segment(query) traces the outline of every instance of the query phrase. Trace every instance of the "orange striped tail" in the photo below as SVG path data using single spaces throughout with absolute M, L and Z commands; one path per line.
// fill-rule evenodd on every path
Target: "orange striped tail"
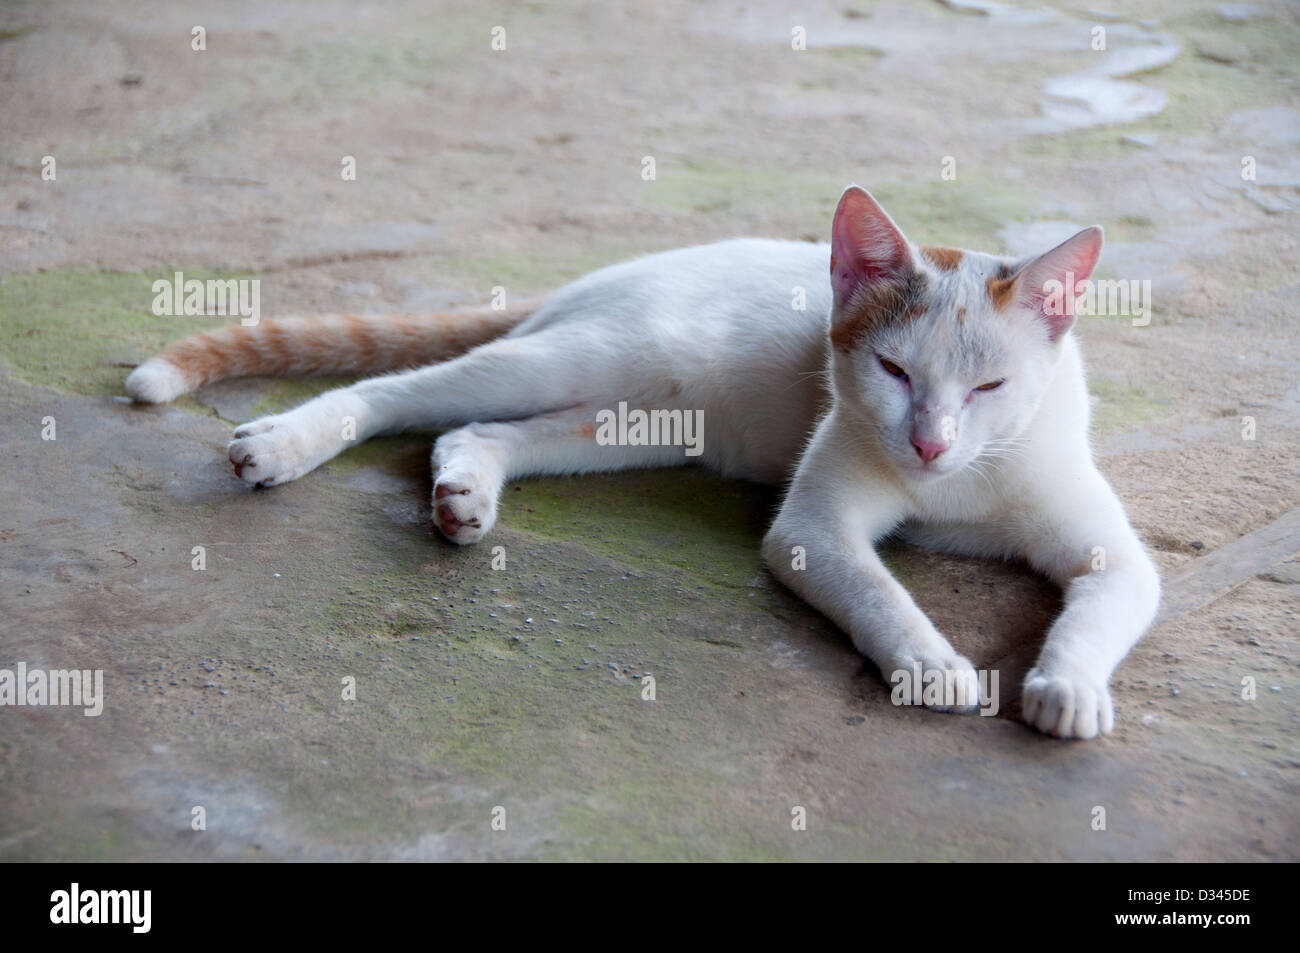
M 333 315 L 271 319 L 250 327 L 231 326 L 199 333 L 174 344 L 136 368 L 125 380 L 128 395 L 140 402 L 162 403 L 220 379 L 247 376 L 292 376 L 370 374 L 417 367 L 446 360 L 505 334 L 541 306 L 536 301 L 506 309 L 472 308 L 423 315 L 401 314 Z

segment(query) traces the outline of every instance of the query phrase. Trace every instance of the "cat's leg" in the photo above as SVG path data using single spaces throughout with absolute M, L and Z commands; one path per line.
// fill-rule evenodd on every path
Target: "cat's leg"
M 1033 501 L 1026 508 L 1020 543 L 1027 561 L 1065 589 L 1065 606 L 1049 631 L 1039 657 L 1023 684 L 1022 705 L 1025 721 L 1044 732 L 1065 738 L 1089 738 L 1112 731 L 1114 716 L 1108 685 L 1109 677 L 1153 621 L 1158 606 L 1160 585 L 1157 571 L 1127 519 L 1120 501 L 1095 467 L 1084 465 L 1082 474 L 1055 485 L 1070 486 L 1070 492 Z
M 438 428 L 463 425 L 471 421 L 518 418 L 571 406 L 597 393 L 618 392 L 614 362 L 595 360 L 572 345 L 571 337 L 545 331 L 530 335 L 497 339 L 451 361 L 411 371 L 373 378 L 327 392 L 288 412 L 260 419 L 238 428 L 227 452 L 238 476 L 251 485 L 270 486 L 297 479 L 346 449 L 375 435 L 419 427 Z
M 816 440 L 809 450 L 763 543 L 764 559 L 775 577 L 847 632 L 856 648 L 878 665 L 884 677 L 893 683 L 902 671 L 900 701 L 920 704 L 926 699 L 913 697 L 914 671 L 919 673 L 922 686 L 929 681 L 952 688 L 930 707 L 940 710 L 971 711 L 979 702 L 978 677 L 971 663 L 952 648 L 880 559 L 872 543 L 896 527 L 906 514 L 904 501 L 890 492 L 886 483 L 865 486 L 862 474 L 837 472 L 835 454 L 821 451 Z
M 679 465 L 688 461 L 681 446 L 606 446 L 596 440 L 595 405 L 586 405 L 516 421 L 472 424 L 441 436 L 434 445 L 432 460 L 434 480 L 433 505 L 435 524 L 447 540 L 463 545 L 479 541 L 495 524 L 499 494 L 506 480 L 526 475 L 573 473 Z

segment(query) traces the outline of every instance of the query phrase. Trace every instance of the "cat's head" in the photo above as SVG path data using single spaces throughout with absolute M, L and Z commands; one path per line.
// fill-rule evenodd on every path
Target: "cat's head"
M 954 249 L 912 245 L 868 192 L 852 185 L 841 198 L 833 222 L 831 276 L 834 298 L 831 333 L 834 384 L 838 401 L 870 428 L 895 469 L 911 480 L 929 480 L 959 471 L 984 454 L 1005 451 L 1031 420 L 1056 369 L 1062 344 L 1074 321 L 1072 302 L 1076 283 L 1089 277 L 1102 247 L 1102 230 L 1091 226 L 1043 255 L 1019 261 Z

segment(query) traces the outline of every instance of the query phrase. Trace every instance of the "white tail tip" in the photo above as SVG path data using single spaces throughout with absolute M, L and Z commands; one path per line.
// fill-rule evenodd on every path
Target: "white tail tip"
M 153 358 L 138 367 L 127 377 L 124 385 L 127 394 L 137 401 L 145 403 L 166 403 L 187 392 L 189 387 L 183 373 L 172 364 L 159 358 Z

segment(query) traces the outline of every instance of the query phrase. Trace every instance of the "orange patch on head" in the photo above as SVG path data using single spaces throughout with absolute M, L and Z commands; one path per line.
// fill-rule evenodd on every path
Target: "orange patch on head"
M 1016 295 L 1017 276 L 1007 277 L 988 277 L 986 285 L 990 299 L 997 310 L 1006 310 L 1015 300 Z
M 942 246 L 920 246 L 919 250 L 922 256 L 941 271 L 952 271 L 958 267 L 964 255 L 963 250 Z
M 832 327 L 830 334 L 832 345 L 842 351 L 849 352 L 876 329 L 890 323 L 906 323 L 923 315 L 927 309 L 920 296 L 925 280 L 923 275 L 917 274 L 906 280 L 888 281 L 862 287 L 857 290 L 844 309 L 842 319 Z
M 964 306 L 959 306 L 957 312 L 957 320 L 959 325 L 965 325 L 966 309 Z
M 594 424 L 589 422 L 583 424 L 578 431 L 578 435 L 583 438 L 594 438 L 595 432 Z

